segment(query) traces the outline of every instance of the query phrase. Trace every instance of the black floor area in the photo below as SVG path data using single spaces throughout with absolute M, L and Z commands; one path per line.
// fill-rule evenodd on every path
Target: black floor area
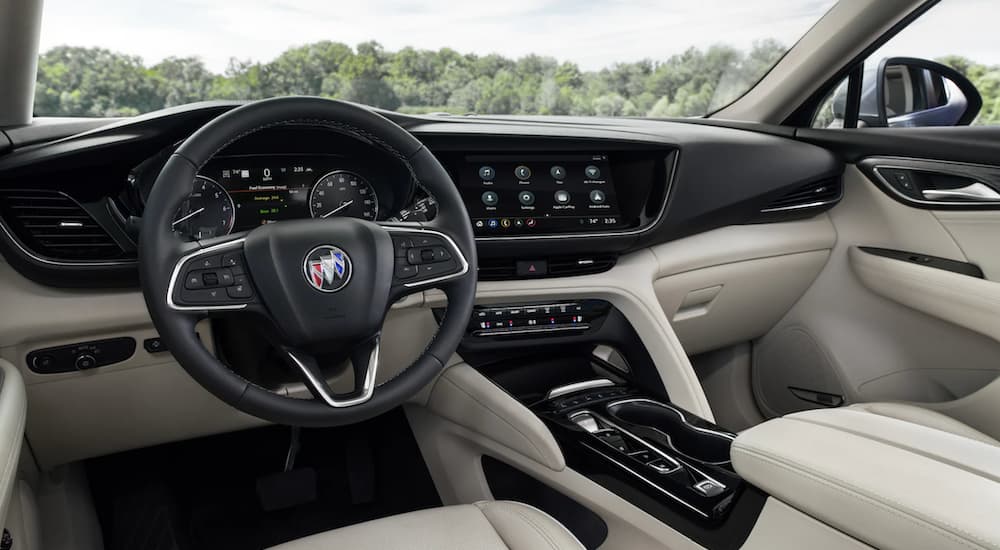
M 313 469 L 316 475 L 316 500 L 278 511 L 265 512 L 258 497 L 257 479 L 283 470 L 291 431 L 286 427 L 269 427 L 118 454 L 88 461 L 87 470 L 108 550 L 145 550 L 260 549 L 314 533 L 390 515 L 437 506 L 441 504 L 403 413 L 397 409 L 368 422 L 340 428 L 303 430 L 296 468 Z

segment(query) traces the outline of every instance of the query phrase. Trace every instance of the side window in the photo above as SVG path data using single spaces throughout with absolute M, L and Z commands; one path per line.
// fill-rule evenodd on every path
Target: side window
M 812 128 L 838 128 L 855 126 L 852 122 L 856 118 L 856 127 L 912 127 L 974 125 L 1000 125 L 1000 44 L 994 39 L 988 18 L 975 16 L 984 7 L 980 0 L 942 0 L 884 44 L 864 62 L 859 97 L 849 98 L 849 78 L 835 85 L 814 114 Z

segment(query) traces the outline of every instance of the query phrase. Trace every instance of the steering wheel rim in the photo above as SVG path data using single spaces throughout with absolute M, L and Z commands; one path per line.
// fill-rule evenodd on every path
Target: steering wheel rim
M 208 391 L 239 410 L 275 423 L 305 426 L 332 426 L 359 422 L 400 405 L 434 379 L 458 347 L 473 309 L 476 285 L 476 248 L 468 213 L 450 175 L 428 149 L 409 132 L 375 112 L 356 104 L 311 97 L 284 97 L 249 103 L 215 118 L 189 137 L 169 158 L 155 181 L 147 201 L 140 234 L 139 269 L 143 293 L 154 325 L 181 366 Z M 204 251 L 241 239 L 240 244 L 258 241 L 272 243 L 245 250 L 250 267 L 267 266 L 269 258 L 258 250 L 285 248 L 292 230 L 299 230 L 295 245 L 325 244 L 326 235 L 365 235 L 364 242 L 385 243 L 382 233 L 438 234 L 446 238 L 447 246 L 465 266 L 463 272 L 430 281 L 434 286 L 411 283 L 404 285 L 393 277 L 383 306 L 380 301 L 386 263 L 380 253 L 372 252 L 372 278 L 383 281 L 373 283 L 371 301 L 384 311 L 371 313 L 372 320 L 383 319 L 391 302 L 406 294 L 437 287 L 446 293 L 449 304 L 436 336 L 412 365 L 374 389 L 367 399 L 346 406 L 333 406 L 323 399 L 324 380 L 317 391 L 316 365 L 301 365 L 302 354 L 289 351 L 289 358 L 303 371 L 316 399 L 302 399 L 281 395 L 246 380 L 206 350 L 193 328 L 213 308 L 177 307 L 171 298 L 176 296 L 175 281 L 186 260 Z M 170 228 L 174 213 L 190 191 L 190 184 L 205 163 L 233 142 L 256 132 L 281 125 L 305 125 L 323 127 L 368 142 L 397 158 L 438 202 L 438 214 L 432 222 L 388 227 L 355 220 L 303 220 L 261 226 L 243 235 L 190 243 L 182 241 Z M 295 312 L 291 302 L 280 307 L 267 301 L 280 301 L 284 292 L 257 288 L 263 304 L 249 308 L 277 316 L 277 311 Z M 304 325 L 295 346 L 317 335 Z M 270 281 L 285 274 L 268 273 L 259 277 Z M 369 284 L 358 277 L 344 286 Z M 287 293 L 289 301 L 302 291 L 296 288 Z M 356 379 L 364 375 L 354 358 Z M 377 339 L 374 346 L 369 353 L 377 357 Z M 313 301 L 336 298 L 313 297 Z M 314 228 L 318 236 L 307 236 Z M 251 281 L 258 277 L 250 269 Z M 380 243 L 373 250 L 385 250 Z

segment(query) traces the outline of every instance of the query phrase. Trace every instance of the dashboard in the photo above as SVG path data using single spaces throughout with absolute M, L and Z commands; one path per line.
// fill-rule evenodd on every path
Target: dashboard
M 621 254 L 728 225 L 809 217 L 836 204 L 843 166 L 831 152 L 785 136 L 701 124 L 691 121 L 609 120 L 550 117 L 546 118 L 415 116 L 383 112 L 385 116 L 414 134 L 439 159 L 457 187 L 473 224 L 481 281 L 580 275 L 611 269 Z M 210 120 L 238 104 L 221 102 L 186 106 L 133 119 L 100 123 L 76 121 L 54 142 L 50 134 L 34 143 L 12 139 L 16 148 L 0 156 L 0 251 L 13 267 L 36 282 L 62 287 L 133 286 L 137 283 L 136 254 L 145 201 L 165 161 L 185 138 Z M 198 172 L 190 192 L 174 216 L 174 230 L 189 240 L 203 240 L 291 219 L 345 216 L 377 221 L 421 222 L 434 219 L 438 207 L 401 160 L 368 139 L 302 124 L 273 127 L 247 136 L 224 148 Z M 800 205 L 791 202 L 802 196 L 815 197 L 810 186 L 831 192 L 831 200 Z

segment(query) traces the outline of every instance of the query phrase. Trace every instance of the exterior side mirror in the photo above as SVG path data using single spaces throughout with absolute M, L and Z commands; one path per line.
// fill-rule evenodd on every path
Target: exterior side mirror
M 928 60 L 898 57 L 883 59 L 872 74 L 866 70 L 865 79 L 869 84 L 863 86 L 861 106 L 859 120 L 872 127 L 919 127 L 968 125 L 976 118 L 982 106 L 982 97 L 971 81 L 950 67 Z

